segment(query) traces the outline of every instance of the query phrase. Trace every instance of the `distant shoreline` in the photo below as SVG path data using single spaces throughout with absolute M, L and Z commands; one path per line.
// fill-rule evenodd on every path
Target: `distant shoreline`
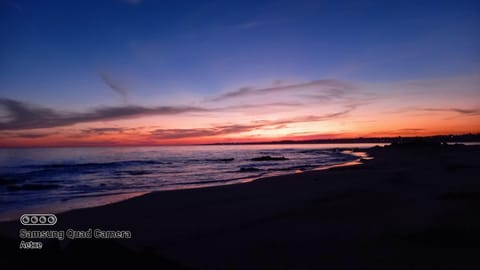
M 248 142 L 244 142 L 240 141 L 236 142 L 224 142 L 201 144 L 121 144 L 92 144 L 47 146 L 14 146 L 0 145 L 0 149 L 11 149 L 34 148 L 80 148 L 84 147 L 88 148 L 105 147 L 145 147 L 168 146 L 188 146 L 223 145 L 268 145 L 291 144 L 347 144 L 351 143 L 360 144 L 377 143 L 384 144 L 413 141 L 429 141 L 451 143 L 480 143 L 480 133 L 473 133 L 475 134 L 447 135 L 421 136 L 403 136 L 381 137 L 377 137 L 365 138 L 367 137 L 349 138 L 321 139 L 309 140 L 290 140 L 270 141 Z
M 363 137 L 353 138 L 319 139 L 307 140 L 284 140 L 276 141 L 254 142 L 234 142 L 220 143 L 204 144 L 207 145 L 247 145 L 280 144 L 346 144 L 353 143 L 357 144 L 378 143 L 384 144 L 395 143 L 409 142 L 413 141 L 432 142 L 459 143 L 475 143 L 480 142 L 480 134 L 463 134 L 461 135 L 446 135 L 424 136 L 406 136 L 384 137 L 375 137 L 367 138 Z

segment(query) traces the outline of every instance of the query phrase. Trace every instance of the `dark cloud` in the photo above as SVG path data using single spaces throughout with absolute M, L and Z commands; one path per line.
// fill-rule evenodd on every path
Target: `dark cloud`
M 33 139 L 37 138 L 41 138 L 46 137 L 57 134 L 56 132 L 44 133 L 46 132 L 2 132 L 1 134 L 0 132 L 0 137 L 6 138 L 10 137 L 21 138 Z
M 418 110 L 433 112 L 453 112 L 465 115 L 479 115 L 480 113 L 480 109 L 471 109 L 453 108 L 422 108 Z
M 426 113 L 433 112 L 431 113 L 438 112 L 448 112 L 458 114 L 456 115 L 471 116 L 480 115 L 480 108 L 457 108 L 453 107 L 449 108 L 427 107 L 415 107 L 411 106 L 413 107 L 406 107 L 395 110 L 390 111 L 387 113 L 415 113 L 419 115 L 423 115 Z
M 133 130 L 130 128 L 89 128 L 87 129 L 85 129 L 81 130 L 81 133 L 85 135 L 101 135 L 115 133 L 122 133 L 127 130 Z
M 0 118 L 0 130 L 19 130 L 58 127 L 73 125 L 79 123 L 125 119 L 153 115 L 172 115 L 185 113 L 224 112 L 259 108 L 260 109 L 270 109 L 273 107 L 295 107 L 302 106 L 302 103 L 279 103 L 248 104 L 214 108 L 208 108 L 188 106 L 166 106 L 148 107 L 129 105 L 96 108 L 85 112 L 68 112 L 60 111 L 45 107 L 10 99 L 0 98 L 0 110 L 3 114 Z M 114 130 L 90 130 L 90 132 L 111 132 Z
M 14 135 L 15 137 L 20 138 L 26 138 L 31 139 L 36 138 L 40 138 L 49 136 L 49 134 L 33 134 L 35 133 L 30 134 L 26 133 L 27 134 L 18 134 Z
M 7 114 L 6 121 L 0 122 L 0 130 L 17 130 L 56 127 L 63 126 L 67 126 L 79 123 L 114 120 L 151 115 L 170 115 L 193 112 L 205 112 L 209 109 L 187 106 L 160 106 L 156 107 L 128 106 L 106 107 L 97 108 L 89 112 L 62 112 L 51 109 L 30 104 L 10 99 L 0 98 L 0 106 L 4 109 Z
M 82 112 L 71 112 L 61 111 L 50 108 L 5 98 L 0 98 L 0 130 L 21 130 L 47 128 L 64 126 L 68 126 L 80 123 L 107 121 L 132 118 L 153 115 L 171 115 L 187 113 L 226 112 L 240 110 L 246 110 L 258 108 L 265 110 L 273 110 L 273 107 L 299 107 L 304 105 L 303 103 L 287 102 L 283 102 L 256 104 L 247 104 L 213 108 L 198 107 L 192 106 L 164 106 L 148 107 L 132 105 L 101 107 Z M 306 121 L 322 121 L 324 117 L 329 118 L 336 117 L 336 114 L 322 116 L 312 116 Z M 109 132 L 114 132 L 114 130 L 91 130 L 87 132 L 102 134 Z M 344 104 L 348 111 L 353 109 L 360 104 Z M 214 133 L 223 133 L 230 130 L 224 128 L 219 130 L 208 130 Z M 275 88 L 261 89 L 254 91 L 277 91 L 280 87 Z M 341 91 L 330 90 L 330 95 L 342 95 Z M 294 86 L 285 86 L 280 89 L 288 89 Z M 312 82 L 302 85 L 316 85 Z M 297 119 L 294 121 L 305 121 L 305 119 Z M 278 121 L 278 125 L 285 124 Z
M 106 72 L 105 71 L 101 71 L 100 74 L 100 76 L 103 82 L 104 82 L 108 85 L 111 90 L 120 95 L 123 101 L 125 102 L 127 101 L 128 93 L 126 89 L 122 84 L 117 81 L 113 80 L 110 75 Z
M 241 88 L 237 90 L 225 93 L 216 97 L 209 99 L 209 101 L 221 101 L 229 99 L 255 95 L 267 94 L 280 92 L 298 89 L 310 87 L 324 87 L 326 91 L 325 95 L 329 94 L 333 97 L 337 97 L 344 94 L 344 90 L 351 89 L 352 87 L 351 85 L 344 82 L 338 80 L 328 79 L 322 80 L 316 80 L 304 83 L 287 85 L 283 86 L 276 86 L 272 87 L 255 89 L 256 88 L 247 87 Z

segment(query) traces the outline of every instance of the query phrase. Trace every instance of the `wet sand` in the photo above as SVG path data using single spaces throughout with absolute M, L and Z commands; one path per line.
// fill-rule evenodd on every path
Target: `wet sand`
M 43 240 L 43 250 L 18 250 L 20 225 L 18 221 L 0 223 L 1 251 L 2 261 L 13 267 L 31 266 L 33 262 L 66 259 L 77 262 L 73 266 L 82 267 L 103 265 L 108 266 L 140 267 L 154 263 L 160 269 L 480 269 L 480 150 L 479 146 L 416 146 L 373 148 L 367 151 L 374 159 L 365 161 L 360 165 L 267 178 L 244 184 L 188 190 L 156 192 L 107 206 L 71 211 L 58 215 L 58 225 L 41 228 L 51 230 L 81 229 L 128 230 L 132 232 L 132 239 Z M 40 226 L 29 226 L 29 230 L 40 230 Z

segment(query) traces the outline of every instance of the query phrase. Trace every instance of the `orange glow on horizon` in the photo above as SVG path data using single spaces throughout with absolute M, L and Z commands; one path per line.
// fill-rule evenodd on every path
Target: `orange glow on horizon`
M 178 145 L 201 144 L 309 140 L 324 139 L 426 136 L 455 134 L 480 133 L 480 107 L 476 92 L 472 90 L 479 84 L 480 76 L 470 76 L 447 78 L 439 81 L 427 80 L 413 84 L 403 82 L 386 84 L 358 84 L 354 90 L 347 88 L 342 92 L 332 92 L 329 85 L 323 85 L 324 81 L 315 82 L 315 87 L 293 86 L 287 90 L 271 88 L 267 91 L 261 89 L 224 100 L 208 101 L 198 102 L 198 106 L 146 106 L 118 105 L 85 112 L 75 112 L 65 113 L 51 108 L 39 109 L 28 104 L 16 103 L 20 112 L 30 112 L 29 119 L 4 117 L 3 128 L 0 132 L 0 147 L 104 146 Z M 452 93 L 451 87 L 457 85 L 464 87 L 463 94 Z M 383 88 L 387 88 L 393 93 L 387 96 L 380 93 Z M 41 121 L 43 112 L 48 112 L 45 125 Z M 403 89 L 411 86 L 408 92 Z
M 106 146 L 144 146 L 167 145 L 187 145 L 204 144 L 227 143 L 249 143 L 277 141 L 296 141 L 313 140 L 336 139 L 374 138 L 428 136 L 443 135 L 480 134 L 480 129 L 475 130 L 451 129 L 446 128 L 433 131 L 415 131 L 417 130 L 399 132 L 391 131 L 364 130 L 359 133 L 343 133 L 315 134 L 276 136 L 230 136 L 224 137 L 220 136 L 173 139 L 164 139 L 162 140 L 150 138 L 144 135 L 138 135 L 132 138 L 127 135 L 114 135 L 89 137 L 78 139 L 67 138 L 61 135 L 56 135 L 43 138 L 30 139 L 28 138 L 3 138 L 0 144 L 0 147 L 73 147 Z

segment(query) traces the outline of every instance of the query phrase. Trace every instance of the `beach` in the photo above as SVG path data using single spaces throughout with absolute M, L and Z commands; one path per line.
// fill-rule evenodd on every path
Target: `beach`
M 57 224 L 53 226 L 22 226 L 18 220 L 0 223 L 1 251 L 2 262 L 18 269 L 40 262 L 50 263 L 61 258 L 75 259 L 75 266 L 84 267 L 100 264 L 139 267 L 153 263 L 160 269 L 480 269 L 480 182 L 478 178 L 480 171 L 480 146 L 405 145 L 371 148 L 365 151 L 374 159 L 362 160 L 362 164 L 265 178 L 248 183 L 193 189 L 155 192 L 105 206 L 75 210 L 59 214 Z M 93 239 L 44 239 L 42 250 L 20 250 L 19 232 L 21 228 L 31 230 L 95 230 L 131 233 L 131 237 L 108 237 Z

